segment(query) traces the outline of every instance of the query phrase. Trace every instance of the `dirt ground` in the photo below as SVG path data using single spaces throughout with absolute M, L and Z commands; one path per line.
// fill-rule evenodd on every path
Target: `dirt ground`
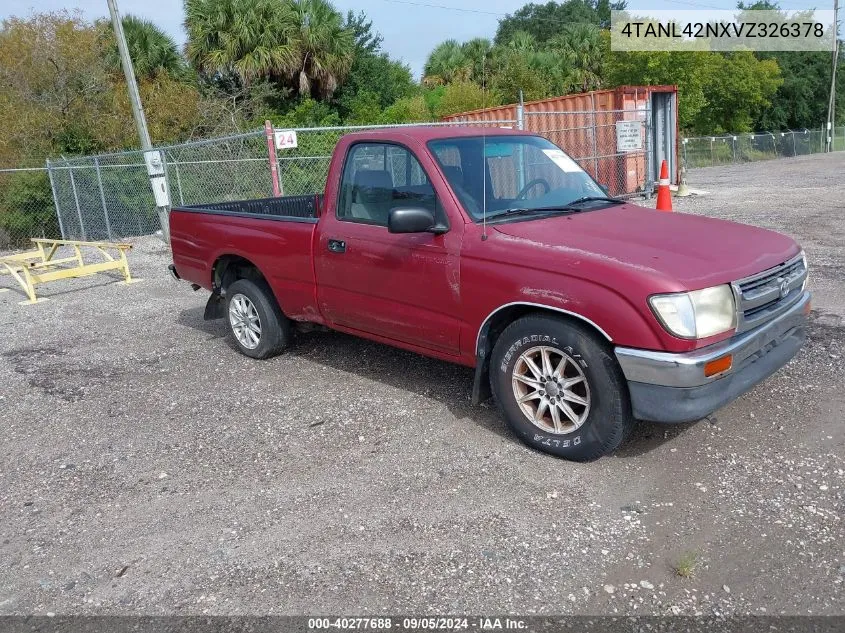
M 339 334 L 302 334 L 288 353 L 269 362 L 253 362 L 234 351 L 223 323 L 201 320 L 206 296 L 168 278 L 168 251 L 156 238 L 139 239 L 130 262 L 143 283 L 125 287 L 104 276 L 45 286 L 46 303 L 22 307 L 17 292 L 0 293 L 0 614 L 283 614 L 491 613 L 538 614 L 845 614 L 845 360 L 845 153 L 690 171 L 690 186 L 711 192 L 706 196 L 674 200 L 676 210 L 718 216 L 776 229 L 796 237 L 808 252 L 815 306 L 809 344 L 788 367 L 706 421 L 680 426 L 641 424 L 620 452 L 590 464 L 572 464 L 532 451 L 518 442 L 490 406 L 470 406 L 471 371 Z

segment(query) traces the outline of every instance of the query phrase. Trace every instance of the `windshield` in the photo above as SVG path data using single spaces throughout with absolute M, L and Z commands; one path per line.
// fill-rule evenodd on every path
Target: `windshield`
M 429 146 L 450 184 L 467 212 L 477 221 L 481 221 L 485 210 L 488 219 L 515 209 L 535 209 L 564 206 L 586 197 L 603 197 L 607 195 L 578 164 L 559 148 L 546 139 L 538 136 L 514 136 L 464 137 L 430 141 Z

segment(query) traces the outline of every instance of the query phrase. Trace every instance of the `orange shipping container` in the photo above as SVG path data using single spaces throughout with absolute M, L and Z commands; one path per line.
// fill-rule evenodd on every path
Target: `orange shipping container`
M 672 85 L 655 86 L 623 86 L 612 89 L 555 97 L 523 104 L 521 122 L 518 103 L 444 116 L 443 121 L 466 122 L 513 121 L 517 127 L 542 135 L 561 147 L 600 183 L 608 186 L 614 195 L 643 191 L 650 187 L 659 175 L 660 162 L 665 159 L 669 164 L 672 181 L 676 182 L 678 164 L 677 87 Z M 626 121 L 641 121 L 639 148 L 630 134 L 626 136 L 618 123 Z M 620 136 L 624 138 L 625 145 L 621 146 Z

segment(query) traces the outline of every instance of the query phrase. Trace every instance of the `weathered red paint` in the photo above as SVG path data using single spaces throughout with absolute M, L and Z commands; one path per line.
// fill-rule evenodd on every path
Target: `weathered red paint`
M 616 345 L 681 353 L 727 338 L 729 333 L 697 341 L 677 339 L 662 328 L 646 304 L 651 294 L 699 289 L 736 280 L 779 264 L 801 251 L 791 238 L 765 229 L 694 215 L 663 213 L 629 204 L 579 214 L 486 226 L 474 222 L 462 209 L 425 144 L 431 139 L 480 134 L 480 129 L 408 128 L 351 134 L 340 139 L 331 161 L 323 208 L 315 224 L 180 212 L 176 207 L 171 214 L 171 234 L 174 263 L 181 278 L 211 288 L 213 264 L 223 255 L 238 255 L 252 262 L 268 280 L 284 312 L 293 319 L 323 324 L 335 329 L 468 366 L 475 366 L 477 336 L 484 321 L 496 310 L 511 303 L 528 303 L 564 310 L 591 322 Z M 385 227 L 337 221 L 335 210 L 343 161 L 352 142 L 385 141 L 401 144 L 414 153 L 431 180 L 448 216 L 450 230 L 443 234 L 390 235 Z M 329 239 L 345 240 L 348 249 L 341 255 L 327 249 Z M 521 134 L 511 130 L 485 129 L 487 135 Z

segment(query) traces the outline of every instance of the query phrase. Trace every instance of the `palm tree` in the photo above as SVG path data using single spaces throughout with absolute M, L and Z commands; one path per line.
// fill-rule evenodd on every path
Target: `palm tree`
M 295 26 L 289 3 L 272 0 L 185 0 L 185 25 L 188 36 L 186 51 L 188 60 L 198 71 L 211 76 L 235 73 L 246 86 L 259 78 L 277 79 L 285 76 L 296 60 L 294 51 L 288 40 L 292 36 Z
M 305 97 L 315 93 L 324 98 L 330 97 L 348 73 L 354 58 L 355 42 L 353 31 L 345 27 L 342 17 L 327 0 L 185 0 L 186 28 L 188 32 L 187 55 L 190 62 L 199 70 L 209 75 L 235 73 L 245 85 L 262 78 L 289 86 Z
M 512 50 L 523 53 L 531 53 L 537 50 L 537 39 L 530 33 L 524 30 L 520 30 L 515 32 L 508 42 L 507 47 Z
M 472 73 L 472 63 L 466 56 L 460 43 L 451 38 L 441 43 L 431 52 L 424 68 L 424 82 L 430 85 L 446 84 L 458 81 L 468 81 Z
M 138 78 L 153 78 L 162 73 L 178 78 L 184 76 L 187 69 L 186 62 L 173 39 L 153 23 L 131 15 L 127 15 L 122 18 L 122 24 L 130 56 L 133 62 L 135 73 Z M 116 70 L 120 70 L 120 60 L 110 23 L 104 21 L 101 28 L 108 41 L 106 52 L 106 62 L 109 67 Z
M 564 28 L 562 33 L 549 41 L 549 47 L 557 51 L 566 59 L 570 66 L 571 80 L 575 88 L 583 92 L 601 87 L 603 53 L 601 46 L 601 36 L 597 26 L 589 24 L 568 24 Z
M 490 71 L 490 58 L 493 46 L 490 40 L 485 38 L 474 38 L 464 43 L 461 47 L 462 54 L 466 60 L 470 65 L 471 71 L 471 79 L 475 82 L 481 85 L 485 84 Z
M 316 83 L 319 94 L 325 98 L 331 97 L 340 83 L 348 73 L 354 60 L 355 48 L 355 38 L 351 29 L 345 28 L 342 17 L 327 0 L 290 0 L 296 28 L 292 34 L 290 42 L 293 49 L 296 63 L 288 69 L 295 74 L 293 78 L 301 95 L 310 95 L 312 91 L 312 84 Z

